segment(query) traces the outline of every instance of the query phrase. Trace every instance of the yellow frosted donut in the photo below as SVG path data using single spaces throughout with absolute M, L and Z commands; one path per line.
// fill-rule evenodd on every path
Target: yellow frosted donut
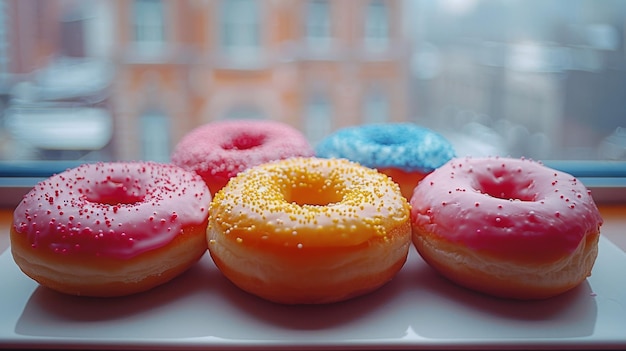
M 207 234 L 210 254 L 216 265 L 227 278 L 241 289 L 271 301 L 288 304 L 307 304 L 337 302 L 373 291 L 392 279 L 405 263 L 410 245 L 410 212 L 408 204 L 397 185 L 388 176 L 371 169 L 343 159 L 292 158 L 273 162 L 251 168 L 231 179 L 227 185 L 216 194 L 211 204 Z

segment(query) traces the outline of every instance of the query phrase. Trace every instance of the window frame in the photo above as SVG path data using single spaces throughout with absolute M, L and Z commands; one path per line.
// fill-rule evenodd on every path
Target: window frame
M 218 51 L 232 65 L 239 68 L 258 66 L 261 61 L 263 50 L 264 36 L 262 23 L 263 19 L 262 7 L 255 0 L 231 0 L 224 2 L 220 5 L 217 30 L 217 43 Z M 240 10 L 247 5 L 252 8 L 245 11 Z M 236 13 L 241 12 L 240 16 L 230 16 L 231 13 Z
M 626 203 L 626 161 L 564 161 L 543 161 L 547 166 L 564 171 L 580 179 L 593 192 L 595 200 L 600 203 Z M 90 161 L 84 159 L 75 161 L 0 161 L 0 207 L 11 207 L 18 203 L 20 198 L 38 182 L 54 174 Z M 327 41 L 330 46 L 338 39 L 334 4 L 329 0 L 310 0 L 299 5 L 304 8 L 302 16 L 306 16 L 306 8 L 312 3 L 326 10 L 315 13 L 327 12 L 320 32 L 321 36 L 315 40 Z M 173 35 L 167 18 L 162 18 L 158 21 L 159 33 L 158 45 L 170 45 L 169 41 Z M 388 11 L 393 11 L 391 3 L 386 0 L 371 0 L 368 4 L 384 3 Z M 161 12 L 168 10 L 171 5 L 164 1 L 150 1 L 159 4 Z M 397 30 L 394 23 L 389 22 L 387 30 L 389 35 L 394 36 Z M 321 57 L 326 59 L 333 56 L 323 53 L 319 56 L 313 55 L 311 60 Z M 131 30 L 131 45 L 136 42 L 134 26 Z M 0 56 L 0 73 L 2 73 L 6 61 Z M 261 32 L 259 38 L 260 42 L 267 40 L 267 34 Z M 305 20 L 305 28 L 298 28 L 303 32 L 304 40 L 308 34 Z M 1 45 L 9 45 L 0 40 L 0 54 L 6 49 Z M 267 14 L 259 12 L 260 20 L 264 19 Z M 473 84 L 472 76 L 468 78 L 468 82 L 463 84 Z M 331 114 L 336 107 L 331 100 Z M 463 97 L 465 90 L 455 94 Z M 455 85 L 450 83 L 450 87 L 454 93 Z M 132 17 L 133 6 L 129 5 Z M 0 31 L 0 37 L 7 34 Z M 574 46 L 568 50 L 577 50 Z M 468 90 L 473 90 L 471 85 Z M 244 66 L 236 68 L 247 68 Z
M 333 124 L 335 112 L 335 107 L 330 96 L 322 91 L 312 91 L 306 99 L 304 109 L 304 132 L 307 138 L 314 144 L 320 141 L 323 137 L 323 135 L 328 135 L 333 128 Z
M 131 3 L 132 11 L 132 43 L 141 54 L 160 54 L 164 52 L 168 43 L 167 36 L 166 19 L 164 14 L 166 10 L 166 4 L 161 0 L 135 0 Z
M 620 161 L 565 161 L 553 160 L 541 162 L 547 166 L 568 173 L 580 180 L 592 193 L 593 198 L 598 205 L 626 204 L 626 162 Z M 89 162 L 78 160 L 73 161 L 0 161 L 0 208 L 14 208 L 25 194 L 29 191 L 39 182 L 53 175 Z
M 326 52 L 332 49 L 335 40 L 333 18 L 333 9 L 330 0 L 308 0 L 305 4 L 303 27 L 303 35 L 304 41 L 309 49 L 322 52 Z
M 162 111 L 153 109 L 149 109 L 140 114 L 139 119 L 141 134 L 141 152 L 145 160 L 160 162 L 169 162 L 169 158 L 171 151 L 171 135 L 168 133 L 171 129 L 171 119 Z
M 368 51 L 384 51 L 388 49 L 390 44 L 391 31 L 390 14 L 391 9 L 389 3 L 385 0 L 369 0 L 367 4 L 364 7 L 365 15 L 364 13 L 363 35 L 364 45 Z

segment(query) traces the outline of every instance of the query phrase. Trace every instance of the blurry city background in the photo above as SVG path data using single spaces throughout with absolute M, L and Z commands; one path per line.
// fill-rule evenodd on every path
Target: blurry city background
M 202 124 L 217 120 L 243 118 L 280 120 L 301 130 L 313 144 L 338 128 L 362 123 L 411 121 L 437 130 L 453 141 L 459 155 L 503 155 L 548 160 L 626 160 L 626 1 L 607 0 L 213 0 L 0 0 L 0 160 L 145 160 L 168 161 L 171 150 L 185 133 Z

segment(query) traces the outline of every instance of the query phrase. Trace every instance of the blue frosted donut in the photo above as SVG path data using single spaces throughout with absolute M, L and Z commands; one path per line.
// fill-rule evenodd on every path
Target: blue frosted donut
M 324 139 L 316 146 L 316 153 L 318 157 L 331 158 L 345 158 L 371 168 L 397 168 L 409 172 L 418 171 L 428 173 L 439 167 L 456 155 L 449 141 L 439 134 L 429 129 L 409 123 L 396 123 L 394 124 L 372 124 L 345 128 L 338 131 Z
M 454 149 L 448 140 L 441 135 L 429 129 L 410 123 L 389 123 L 385 124 L 372 124 L 343 128 L 323 139 L 316 147 L 316 156 L 326 158 L 344 158 L 378 170 L 391 176 L 401 187 L 404 195 L 410 197 L 414 187 L 421 178 L 444 164 L 455 156 Z

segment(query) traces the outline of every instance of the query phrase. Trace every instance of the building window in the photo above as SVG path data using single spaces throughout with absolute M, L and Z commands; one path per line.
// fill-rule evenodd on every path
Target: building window
M 387 47 L 389 40 L 389 10 L 386 2 L 382 0 L 373 0 L 368 3 L 365 10 L 364 35 L 365 44 L 368 49 L 375 50 L 383 49 Z
M 329 99 L 327 96 L 320 94 L 315 94 L 308 99 L 305 108 L 305 134 L 310 142 L 313 146 L 332 131 L 332 107 Z
M 327 0 L 312 0 L 307 2 L 307 5 L 305 15 L 305 37 L 308 44 L 317 49 L 327 49 L 330 45 L 332 37 L 331 30 L 331 24 L 330 5 Z
M 363 103 L 363 123 L 386 123 L 389 119 L 389 99 L 382 89 L 378 88 L 371 88 L 365 96 Z
M 163 113 L 156 111 L 149 111 L 140 116 L 140 123 L 142 155 L 142 159 L 149 161 L 164 162 L 169 162 L 170 158 L 170 134 L 169 136 L 170 126 L 169 119 Z
M 86 56 L 85 39 L 85 27 L 86 17 L 81 6 L 77 6 L 68 9 L 63 15 L 61 19 L 61 35 L 60 50 L 63 55 L 73 57 L 82 57 Z
M 223 3 L 221 22 L 220 40 L 221 50 L 232 59 L 238 62 L 253 59 L 259 59 L 255 56 L 259 53 L 261 41 L 260 18 L 260 12 L 259 3 L 255 0 L 228 0 Z
M 8 18 L 9 14 L 4 1 L 0 1 L 0 81 L 4 80 L 4 78 L 8 72 L 9 60 L 9 43 L 8 39 L 9 27 Z
M 262 120 L 267 118 L 262 111 L 254 105 L 244 104 L 239 104 L 231 107 L 224 115 L 224 119 L 231 120 L 249 119 L 258 120 Z
M 164 10 L 162 0 L 135 0 L 133 9 L 134 21 L 134 40 L 139 50 L 145 53 L 150 53 L 159 52 L 163 50 L 165 43 L 165 31 Z

